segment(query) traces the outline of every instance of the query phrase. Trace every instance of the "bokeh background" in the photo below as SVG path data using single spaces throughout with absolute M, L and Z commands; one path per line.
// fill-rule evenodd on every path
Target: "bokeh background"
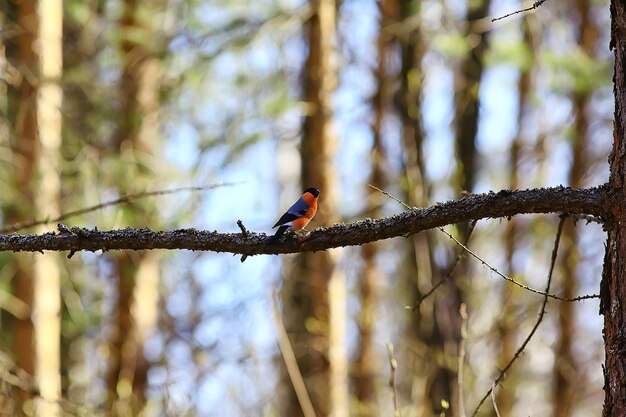
M 0 47 L 0 171 L 3 232 L 15 231 L 12 226 L 147 192 L 193 187 L 206 188 L 131 199 L 62 220 L 66 225 L 105 229 L 140 226 L 155 229 L 193 228 L 237 233 L 239 218 L 250 231 L 265 233 L 307 186 L 321 189 L 321 208 L 311 227 L 392 215 L 406 208 L 366 184 L 373 184 L 411 206 L 427 206 L 471 193 L 563 185 L 586 187 L 606 182 L 613 116 L 608 1 L 570 0 L 547 2 L 532 12 L 491 20 L 525 6 L 521 2 L 480 0 L 230 0 L 1 0 Z M 469 416 L 535 325 L 543 298 L 512 284 L 463 251 L 445 233 L 437 231 L 312 254 L 250 257 L 244 263 L 231 254 L 171 251 L 58 254 L 0 253 L 0 415 L 228 416 L 311 416 L 311 410 L 294 392 L 299 372 L 314 413 L 319 416 Z M 601 412 L 603 348 L 597 298 L 572 303 L 550 299 L 539 329 L 503 381 L 477 412 L 481 416 L 514 415 L 593 416 Z M 559 216 L 536 215 L 452 225 L 445 229 L 500 271 L 533 288 L 544 289 Z M 565 298 L 598 293 L 605 237 L 598 223 L 570 219 L 565 224 L 551 292 Z M 18 230 L 39 233 L 57 228 L 54 222 Z

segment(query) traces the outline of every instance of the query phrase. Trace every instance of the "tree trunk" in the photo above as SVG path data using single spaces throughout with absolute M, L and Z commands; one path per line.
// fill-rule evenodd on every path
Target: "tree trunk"
M 15 29 L 16 37 L 7 37 L 6 46 L 7 61 L 19 71 L 18 78 L 8 86 L 8 120 L 13 129 L 9 132 L 12 155 L 11 179 L 15 193 L 9 201 L 4 200 L 6 223 L 15 223 L 30 220 L 36 215 L 33 190 L 35 182 L 39 149 L 37 115 L 37 86 L 39 79 L 39 58 L 35 45 L 39 27 L 36 0 L 10 2 L 5 10 L 7 17 L 7 24 Z M 34 299 L 35 272 L 33 266 L 33 254 L 16 254 L 14 258 L 14 273 L 12 281 L 12 294 L 29 308 L 28 313 L 20 317 L 10 316 L 11 333 L 13 338 L 13 349 L 15 363 L 21 375 L 26 377 L 33 376 L 35 371 L 35 346 L 33 325 L 31 315 Z M 18 387 L 14 387 L 14 415 L 24 415 L 32 405 L 28 403 L 33 394 Z
M 347 349 L 344 342 L 346 318 L 346 283 L 344 274 L 334 267 L 340 251 L 328 251 L 302 254 L 298 258 L 296 267 L 286 274 L 283 292 L 285 303 L 285 324 L 294 348 L 299 366 L 318 416 L 329 415 L 339 417 L 348 415 Z M 313 0 L 311 4 L 313 13 L 307 25 L 307 35 L 309 52 L 305 67 L 305 98 L 313 110 L 305 119 L 300 151 L 302 164 L 302 188 L 315 187 L 321 190 L 320 206 L 313 223 L 317 225 L 331 225 L 337 221 L 337 201 L 336 178 L 333 162 L 337 140 L 332 127 L 333 108 L 332 98 L 337 82 L 335 49 L 336 5 L 334 0 Z M 294 392 L 290 388 L 288 396 L 283 403 L 285 416 L 300 416 L 302 412 Z
M 575 340 L 577 340 L 576 303 L 558 303 L 558 337 L 555 348 L 555 364 L 553 374 L 554 379 L 552 397 L 554 417 L 570 417 L 577 408 L 578 398 L 577 392 L 586 385 L 584 375 L 580 372 L 573 346 Z M 572 139 L 572 162 L 569 175 L 569 186 L 578 188 L 582 186 L 583 177 L 587 170 L 589 164 L 586 155 L 589 144 L 588 137 L 589 122 L 586 111 L 591 95 L 591 91 L 582 91 L 573 93 L 574 129 Z M 568 298 L 574 297 L 577 291 L 580 278 L 577 267 L 580 259 L 578 230 L 575 223 L 570 221 L 564 225 L 562 240 L 563 256 L 561 257 L 563 266 L 563 297 Z M 579 22 L 577 26 L 578 42 L 582 52 L 589 56 L 593 56 L 597 37 L 597 33 L 590 18 L 590 5 L 588 0 L 576 0 L 576 6 Z
M 520 68 L 520 77 L 518 83 L 518 96 L 517 131 L 510 148 L 509 159 L 510 172 L 509 189 L 514 190 L 519 188 L 519 180 L 518 166 L 522 157 L 523 131 L 523 121 L 528 107 L 531 88 L 531 64 L 526 67 Z M 499 340 L 500 340 L 499 365 L 504 366 L 514 355 L 517 348 L 516 342 L 517 326 L 511 320 L 517 307 L 516 296 L 520 290 L 503 281 L 502 286 L 502 311 L 501 318 L 498 324 Z M 513 276 L 515 272 L 513 262 L 519 237 L 523 235 L 516 218 L 512 218 L 506 223 L 504 235 L 505 245 L 505 252 L 508 276 Z M 516 400 L 516 396 L 514 390 L 500 388 L 497 392 L 496 402 L 501 415 L 510 415 Z M 526 16 L 520 20 L 524 44 L 534 56 L 534 51 L 528 22 Z M 507 374 L 507 381 L 514 381 L 513 377 L 516 369 L 511 369 Z
M 604 382 L 605 398 L 603 412 L 603 417 L 621 417 L 626 416 L 626 336 L 626 283 L 624 279 L 626 275 L 626 106 L 626 3 L 622 0 L 612 0 L 610 8 L 611 12 L 611 47 L 615 53 L 614 76 L 614 94 L 615 98 L 614 143 L 612 151 L 609 157 L 610 170 L 609 185 L 612 196 L 610 208 L 613 216 L 606 225 L 608 235 L 601 288 L 600 312 L 604 317 L 604 337 L 605 351 Z
M 156 24 L 151 20 L 156 17 L 155 2 L 140 2 L 136 0 L 125 0 L 120 23 L 122 36 L 120 47 L 123 68 L 120 83 L 120 121 L 114 141 L 114 152 L 120 159 L 119 163 L 120 169 L 116 184 L 120 194 L 124 195 L 147 187 L 149 171 L 143 167 L 150 165 L 159 135 L 159 122 L 161 65 L 149 43 L 154 36 Z M 137 415 L 144 408 L 149 366 L 143 354 L 144 342 L 156 325 L 159 272 L 158 255 L 154 252 L 119 253 L 113 256 L 117 280 L 117 321 L 109 343 L 110 347 L 109 368 L 107 378 L 109 396 L 108 403 L 114 415 Z M 143 202 L 124 209 L 125 220 L 132 225 L 143 226 L 157 223 L 156 207 L 148 202 Z M 130 174 L 133 179 L 132 183 L 127 180 Z
M 379 244 L 373 243 L 361 246 L 361 254 L 364 264 L 358 287 L 360 299 L 360 312 L 357 320 L 358 330 L 358 349 L 352 369 L 355 396 L 357 400 L 356 416 L 367 417 L 377 415 L 376 402 L 376 378 L 379 365 L 376 359 L 374 333 L 374 327 L 376 320 L 376 308 L 379 301 L 378 280 L 381 273 L 376 266 L 376 259 Z M 390 1 L 381 1 L 380 6 L 382 12 L 377 41 L 378 51 L 377 66 L 374 71 L 377 87 L 376 92 L 372 100 L 372 111 L 374 119 L 372 127 L 373 133 L 373 143 L 370 155 L 370 166 L 371 174 L 368 182 L 380 188 L 384 188 L 384 179 L 383 166 L 384 153 L 382 137 L 382 125 L 388 103 L 386 99 L 390 84 L 387 79 L 386 62 L 389 52 L 387 36 L 385 29 L 390 22 L 385 12 L 385 4 Z M 377 192 L 369 192 L 366 216 L 370 218 L 379 218 L 381 213 L 382 195 Z
M 458 172 L 460 179 L 459 183 L 461 191 L 471 192 L 474 184 L 476 157 L 476 148 L 475 144 L 478 130 L 479 112 L 479 95 L 480 83 L 484 67 L 484 56 L 488 46 L 489 34 L 483 24 L 489 13 L 490 0 L 480 0 L 468 3 L 466 37 L 473 35 L 478 35 L 476 44 L 471 47 L 466 57 L 460 64 L 460 70 L 455 81 L 455 114 L 457 154 L 459 167 Z
M 424 135 L 422 124 L 423 75 L 422 64 L 425 48 L 420 26 L 416 25 L 408 30 L 398 30 L 394 35 L 399 47 L 401 65 L 398 83 L 400 87 L 396 94 L 396 107 L 402 123 L 402 137 L 405 192 L 405 199 L 410 206 L 421 207 L 429 206 L 430 187 L 425 174 L 425 163 L 423 155 Z M 424 394 L 428 398 L 433 379 L 432 375 L 437 372 L 437 360 L 430 360 L 439 356 L 439 347 L 431 344 L 433 333 L 436 329 L 435 296 L 424 301 L 415 313 L 410 315 L 406 324 L 404 349 L 400 350 L 406 357 L 407 366 L 398 369 L 400 392 L 404 392 L 418 410 L 436 409 L 443 399 L 450 401 L 449 397 L 436 399 L 437 406 L 424 398 Z M 415 305 L 424 292 L 441 279 L 441 271 L 432 263 L 433 235 L 431 231 L 414 235 L 406 241 L 403 271 L 403 285 L 408 295 L 408 304 Z M 407 22 L 415 21 L 415 17 L 420 17 L 421 9 L 420 3 L 413 0 L 388 1 L 387 12 L 393 19 L 395 28 L 408 26 Z M 427 351 L 426 359 L 419 352 Z
M 477 40 L 470 48 L 460 65 L 455 81 L 455 134 L 456 154 L 458 167 L 457 171 L 459 191 L 473 192 L 477 169 L 476 143 L 478 130 L 480 101 L 480 85 L 484 68 L 484 57 L 488 47 L 489 33 L 482 24 L 489 14 L 490 0 L 480 0 L 468 3 L 466 17 L 466 39 L 475 36 Z M 459 309 L 465 297 L 461 286 L 454 280 L 447 285 L 447 297 L 435 299 L 437 313 L 434 331 L 432 335 L 432 343 L 440 347 L 441 352 L 447 357 L 454 358 L 458 353 L 451 347 L 457 348 L 461 339 Z M 455 404 L 447 409 L 440 409 L 440 399 L 457 399 L 462 393 L 458 392 L 457 371 L 440 365 L 436 370 L 430 392 L 431 403 L 436 407 L 433 411 L 443 413 L 447 416 L 458 415 L 459 409 Z M 469 232 L 466 224 L 460 224 L 459 228 L 465 241 Z M 468 272 L 467 263 L 462 261 L 461 276 Z
M 59 165 L 60 157 L 62 119 L 61 114 L 62 91 L 59 83 L 62 72 L 62 41 L 63 9 L 62 0 L 40 0 L 39 5 L 39 14 L 40 26 L 39 37 L 41 45 L 41 81 L 37 106 L 38 114 L 40 147 L 39 168 L 40 179 L 36 198 L 37 218 L 52 218 L 60 214 L 59 202 L 61 189 L 61 182 Z M 60 310 L 61 274 L 58 254 L 48 253 L 35 255 L 35 272 L 36 278 L 34 292 L 35 305 L 33 316 L 36 346 L 36 383 L 41 396 L 37 401 L 37 416 L 58 416 L 61 412 L 59 401 L 61 394 L 61 323 Z M 47 227 L 41 227 L 39 232 L 45 232 Z

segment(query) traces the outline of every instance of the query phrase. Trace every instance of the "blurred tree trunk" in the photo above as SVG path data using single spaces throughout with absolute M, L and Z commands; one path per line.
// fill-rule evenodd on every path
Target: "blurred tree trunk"
M 479 97 L 480 85 L 484 68 L 484 57 L 488 47 L 489 37 L 488 26 L 484 23 L 489 14 L 490 0 L 478 0 L 467 4 L 465 39 L 473 39 L 465 56 L 461 62 L 455 78 L 455 115 L 457 170 L 459 191 L 473 191 L 477 171 L 476 160 L 476 143 L 478 130 L 480 101 Z M 448 285 L 448 296 L 444 299 L 438 298 L 436 309 L 439 314 L 437 320 L 440 327 L 440 338 L 435 337 L 433 342 L 440 344 L 445 355 L 455 357 L 460 338 L 459 308 L 465 297 L 457 279 Z M 444 398 L 458 398 L 458 389 L 456 372 L 448 367 L 439 367 L 431 397 L 432 401 L 436 401 L 436 395 L 440 395 Z M 462 223 L 459 227 L 463 241 L 469 232 L 467 225 Z M 447 414 L 452 416 L 457 407 L 453 407 Z M 461 270 L 467 272 L 466 262 Z
M 103 80 L 83 75 L 99 73 L 98 60 L 105 45 L 110 45 L 109 37 L 101 35 L 103 14 L 96 1 L 87 3 L 80 0 L 63 1 L 64 10 L 68 11 L 77 6 L 85 6 L 83 14 L 66 13 L 63 17 L 63 98 L 63 131 L 60 155 L 63 173 L 61 188 L 61 210 L 65 211 L 89 205 L 101 198 L 104 187 L 99 186 L 99 181 L 91 174 L 103 172 L 99 162 L 103 156 L 101 144 L 108 139 L 102 132 L 111 127 L 110 110 L 113 100 L 104 100 L 101 95 Z M 87 264 L 102 261 L 105 257 L 89 260 L 81 256 L 73 256 L 71 261 L 62 263 L 63 284 L 62 288 L 62 316 L 71 318 L 69 326 L 64 326 L 61 342 L 61 376 L 63 383 L 63 397 L 74 403 L 83 403 L 93 389 L 93 380 L 100 377 L 98 388 L 102 397 L 106 395 L 104 380 L 101 373 L 106 367 L 89 367 L 89 377 L 78 381 L 73 375 L 84 370 L 92 351 L 88 346 L 96 345 L 89 335 L 89 329 L 98 328 L 97 334 L 107 336 L 106 326 L 111 326 L 109 316 L 103 311 L 95 312 L 92 307 L 85 311 L 82 304 L 70 301 L 78 296 L 87 298 L 93 295 L 86 288 L 94 276 Z M 67 220 L 72 224 L 100 224 L 96 219 L 101 213 L 86 217 Z M 106 340 L 99 336 L 97 344 L 105 348 Z M 105 301 L 110 309 L 113 302 Z
M 400 91 L 398 93 L 398 109 L 403 124 L 402 132 L 404 151 L 404 163 L 407 187 L 407 194 L 409 205 L 424 206 L 428 204 L 430 191 L 425 180 L 425 167 L 422 148 L 423 148 L 424 136 L 421 119 L 422 111 L 422 91 L 424 78 L 421 68 L 424 51 L 420 25 L 415 17 L 419 17 L 421 8 L 420 3 L 414 0 L 399 0 L 394 7 L 400 14 L 398 21 L 399 25 L 397 31 L 396 36 L 400 45 L 401 57 Z M 429 257 L 428 245 L 425 236 L 415 236 L 415 251 L 419 262 L 423 256 Z
M 378 250 L 378 243 L 362 245 L 361 252 L 363 260 L 363 269 L 358 286 L 361 307 L 357 323 L 358 327 L 358 348 L 355 361 L 352 367 L 354 390 L 357 401 L 356 415 L 366 417 L 378 415 L 376 404 L 376 376 L 380 365 L 376 359 L 374 337 L 374 328 L 376 313 L 376 308 L 379 301 L 378 286 L 378 280 L 381 274 L 376 265 L 376 258 Z M 368 182 L 384 190 L 384 172 L 383 168 L 384 152 L 382 136 L 382 125 L 389 102 L 389 94 L 391 87 L 387 72 L 386 64 L 389 52 L 389 34 L 385 32 L 390 20 L 385 9 L 391 1 L 387 0 L 379 3 L 381 11 L 380 23 L 377 42 L 377 65 L 374 71 L 377 88 L 372 100 L 373 126 L 372 124 L 373 141 L 370 157 L 370 177 Z M 365 216 L 372 218 L 377 218 L 381 217 L 382 193 L 369 191 Z
M 318 416 L 329 415 L 339 417 L 348 415 L 347 351 L 345 344 L 346 302 L 346 286 L 344 273 L 335 268 L 338 249 L 324 252 L 306 253 L 298 256 L 297 265 L 286 274 L 283 290 L 285 324 L 294 348 L 299 366 Z M 306 33 L 309 49 L 304 71 L 304 96 L 311 109 L 304 122 L 301 146 L 302 187 L 318 187 L 321 191 L 319 210 L 313 222 L 318 225 L 332 225 L 337 219 L 338 205 L 337 179 L 333 164 L 337 139 L 332 127 L 333 108 L 332 98 L 337 82 L 335 49 L 336 7 L 334 0 L 313 0 L 311 4 L 313 13 L 306 26 Z M 281 415 L 290 416 L 303 415 L 295 394 L 290 388 L 288 398 L 282 402 L 285 409 Z
M 378 415 L 376 405 L 376 378 L 381 365 L 377 360 L 375 351 L 374 328 L 377 304 L 379 299 L 378 280 L 381 274 L 376 265 L 376 257 L 379 246 L 375 243 L 362 245 L 361 251 L 363 262 L 363 268 L 358 287 L 360 302 L 360 310 L 358 318 L 358 348 L 355 361 L 352 367 L 355 394 L 358 404 L 355 415 L 364 417 Z M 380 142 L 376 138 L 379 134 L 375 134 L 375 142 L 372 149 L 372 172 L 368 182 L 382 188 L 383 175 L 380 162 L 382 150 Z M 368 200 L 368 208 L 366 216 L 370 218 L 379 218 L 381 202 L 378 193 L 370 193 Z
M 626 5 L 624 1 L 612 0 L 610 8 L 611 16 L 611 49 L 615 52 L 614 75 L 614 89 L 615 99 L 614 142 L 612 151 L 609 157 L 610 170 L 609 185 L 613 195 L 611 208 L 614 219 L 607 225 L 608 235 L 601 287 L 600 313 L 604 316 L 604 326 L 605 364 L 603 368 L 605 397 L 602 417 L 626 416 L 626 384 L 624 378 L 626 374 L 626 325 L 626 284 L 625 280 L 626 274 L 626 188 L 624 183 L 626 176 L 626 106 Z
M 121 36 L 120 53 L 123 67 L 120 82 L 120 123 L 115 137 L 114 150 L 119 156 L 119 173 L 116 186 L 122 195 L 146 188 L 151 158 L 155 150 L 159 132 L 158 114 L 160 107 L 160 90 L 161 68 L 154 45 L 155 29 L 155 3 L 136 0 L 125 0 L 120 23 Z M 110 352 L 107 382 L 109 395 L 108 404 L 114 415 L 123 416 L 137 415 L 145 405 L 145 394 L 149 366 L 143 353 L 145 339 L 156 325 L 159 272 L 158 253 L 148 251 L 135 253 L 127 252 L 113 255 L 114 267 L 117 278 L 117 315 L 115 328 L 110 340 Z M 124 215 L 128 226 L 155 226 L 157 220 L 156 207 L 148 202 L 143 202 L 124 209 Z
M 424 40 L 421 31 L 421 3 L 414 0 L 391 0 L 386 2 L 382 10 L 392 22 L 393 32 L 389 33 L 398 45 L 400 68 L 397 85 L 400 87 L 395 92 L 395 108 L 402 123 L 403 169 L 403 183 L 404 199 L 409 205 L 421 207 L 428 205 L 430 190 L 425 173 L 425 163 L 423 155 L 424 135 L 422 125 L 422 110 L 423 80 L 422 61 L 425 51 Z M 436 350 L 431 351 L 430 337 L 436 329 L 433 297 L 422 301 L 417 311 L 409 316 L 406 324 L 404 349 L 399 350 L 406 359 L 400 359 L 406 366 L 398 369 L 399 391 L 411 401 L 419 413 L 429 413 L 437 406 L 424 399 L 424 393 L 429 391 L 431 370 L 437 368 L 437 360 L 430 359 L 441 357 Z M 407 303 L 413 305 L 420 301 L 423 293 L 427 291 L 441 278 L 441 274 L 432 261 L 432 232 L 424 232 L 411 237 L 405 244 L 406 254 L 402 269 L 403 280 L 402 285 L 408 295 Z
M 528 109 L 531 90 L 531 73 L 532 63 L 520 67 L 520 74 L 518 84 L 518 97 L 517 130 L 516 135 L 511 144 L 509 155 L 510 176 L 508 189 L 515 190 L 519 188 L 519 167 L 522 155 L 521 151 L 523 144 L 524 118 Z M 499 356 L 499 366 L 504 366 L 514 355 L 517 349 L 517 326 L 513 321 L 514 313 L 517 307 L 516 298 L 519 289 L 504 282 L 502 288 L 502 311 L 498 325 L 499 338 L 501 346 Z M 520 230 L 519 223 L 516 218 L 512 218 L 506 224 L 504 235 L 507 271 L 507 276 L 515 275 L 514 257 L 517 247 L 517 243 L 522 234 Z M 515 391 L 501 387 L 497 392 L 496 400 L 501 415 L 510 415 L 516 400 Z M 524 45 L 530 54 L 534 56 L 534 48 L 527 18 L 520 19 Z M 507 381 L 511 381 L 516 369 L 510 369 L 507 375 Z
M 62 71 L 62 44 L 63 6 L 61 0 L 39 0 L 39 18 L 40 22 L 39 39 L 41 47 L 41 81 L 37 106 L 38 114 L 40 147 L 39 168 L 40 178 L 35 202 L 37 218 L 53 218 L 60 214 L 60 203 L 61 181 L 59 169 L 62 119 L 61 115 L 62 93 L 60 82 Z M 58 416 L 61 412 L 59 401 L 61 394 L 61 318 L 60 313 L 61 303 L 60 296 L 61 292 L 59 256 L 55 253 L 35 254 L 35 284 L 33 320 L 36 344 L 36 383 L 41 396 L 37 402 L 37 416 Z M 47 227 L 40 227 L 39 233 L 45 232 Z
M 8 2 L 4 11 L 7 16 L 7 27 L 12 29 L 12 36 L 6 37 L 6 54 L 8 62 L 14 69 L 13 78 L 8 86 L 7 93 L 8 121 L 11 128 L 9 132 L 9 143 L 11 150 L 11 163 L 10 192 L 15 193 L 11 199 L 3 199 L 5 221 L 9 224 L 33 219 L 37 213 L 34 194 L 39 150 L 37 115 L 37 91 L 39 80 L 39 57 L 35 46 L 39 27 L 36 1 L 32 0 Z M 13 295 L 24 303 L 30 310 L 22 316 L 10 316 L 10 324 L 13 341 L 13 353 L 18 372 L 33 376 L 35 371 L 35 350 L 34 331 L 30 313 L 33 307 L 35 275 L 33 254 L 15 254 L 14 259 L 14 273 L 12 281 Z M 14 386 L 14 415 L 25 415 L 26 408 L 31 409 L 33 403 L 26 405 L 32 394 Z
M 485 22 L 489 12 L 490 0 L 480 0 L 469 3 L 466 17 L 467 25 L 465 39 L 474 39 L 461 63 L 455 81 L 455 116 L 459 185 L 461 191 L 472 192 L 476 170 L 476 142 L 479 118 L 479 96 L 480 84 L 484 67 L 484 57 L 488 47 L 489 36 L 488 27 Z
M 576 409 L 577 399 L 576 392 L 585 386 L 584 375 L 580 371 L 573 348 L 577 330 L 575 308 L 577 303 L 558 303 L 558 324 L 557 328 L 558 336 L 555 348 L 555 360 L 553 372 L 553 388 L 552 393 L 553 415 L 557 417 L 570 417 Z M 573 93 L 574 128 L 572 134 L 572 161 L 569 174 L 569 185 L 576 188 L 581 187 L 583 178 L 589 165 L 586 155 L 589 143 L 587 139 L 588 135 L 589 123 L 586 112 L 590 99 L 591 91 L 586 90 Z M 562 243 L 563 253 L 562 257 L 563 279 L 561 286 L 563 290 L 563 298 L 573 298 L 577 293 L 579 277 L 577 267 L 580 259 L 578 234 L 575 222 L 569 221 L 564 225 Z M 581 52 L 591 57 L 597 38 L 597 32 L 590 18 L 590 5 L 588 0 L 576 0 L 576 7 L 579 21 L 577 30 Z

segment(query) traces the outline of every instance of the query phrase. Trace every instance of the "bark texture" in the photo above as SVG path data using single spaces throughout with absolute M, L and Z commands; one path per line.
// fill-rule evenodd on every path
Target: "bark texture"
M 292 253 L 322 250 L 345 246 L 354 246 L 395 237 L 407 237 L 425 230 L 475 219 L 510 217 L 518 214 L 539 213 L 564 213 L 596 216 L 598 221 L 610 214 L 609 196 L 606 187 L 583 189 L 572 189 L 567 186 L 519 191 L 504 190 L 497 193 L 479 194 L 425 208 L 418 208 L 381 219 L 367 219 L 345 224 L 339 223 L 327 228 L 317 228 L 303 241 L 291 235 L 281 244 L 271 244 L 267 242 L 268 235 L 249 232 L 235 234 L 183 229 L 168 231 L 156 231 L 146 228 L 137 229 L 129 228 L 107 231 L 59 225 L 59 231 L 39 235 L 14 233 L 0 236 L 0 251 L 25 251 L 30 252 L 53 251 L 69 251 L 70 258 L 76 251 L 170 249 L 188 249 L 251 255 Z
M 603 409 L 603 417 L 617 417 L 626 416 L 626 352 L 626 331 L 624 327 L 626 322 L 626 285 L 624 281 L 626 274 L 626 105 L 626 2 L 619 0 L 612 0 L 610 8 L 611 14 L 611 40 L 610 47 L 615 51 L 614 78 L 615 116 L 614 125 L 614 142 L 612 151 L 609 156 L 610 170 L 609 184 L 610 198 L 606 206 L 612 214 L 612 220 L 607 225 L 608 235 L 601 290 L 600 313 L 604 315 L 604 328 L 605 360 L 604 370 L 605 382 L 604 386 L 605 398 Z

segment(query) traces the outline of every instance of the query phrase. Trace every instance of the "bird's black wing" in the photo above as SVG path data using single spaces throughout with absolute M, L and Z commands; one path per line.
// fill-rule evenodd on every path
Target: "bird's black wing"
M 280 225 L 282 225 L 304 216 L 308 212 L 309 206 L 301 197 L 296 203 L 291 206 L 288 210 L 278 221 L 273 227 L 274 228 Z
M 285 224 L 294 220 L 300 217 L 299 215 L 287 212 L 280 218 L 272 228 Z

